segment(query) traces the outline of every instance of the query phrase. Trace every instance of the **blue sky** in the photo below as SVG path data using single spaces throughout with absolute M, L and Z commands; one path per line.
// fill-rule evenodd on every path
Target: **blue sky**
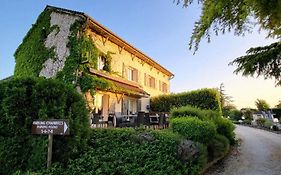
M 274 41 L 270 39 L 265 39 L 266 34 L 264 32 L 258 33 L 256 29 L 254 32 L 243 37 L 234 36 L 233 33 L 217 36 L 212 35 L 211 43 L 207 43 L 207 40 L 202 40 L 200 47 L 197 53 L 193 56 L 193 51 L 188 50 L 188 44 L 194 23 L 200 14 L 200 7 L 195 4 L 186 9 L 176 5 L 172 0 L 162 1 L 164 0 L 143 1 L 121 0 L 117 1 L 113 0 L 107 0 L 99 1 L 91 0 L 77 1 L 47 0 L 43 1 L 33 0 L 2 0 L 0 10 L 0 22 L 1 26 L 0 31 L 0 79 L 1 79 L 13 74 L 15 62 L 13 56 L 14 52 L 27 32 L 35 21 L 46 5 L 51 5 L 78 11 L 84 12 L 134 46 L 155 60 L 175 74 L 174 78 L 171 82 L 171 92 L 179 92 L 208 87 L 219 87 L 220 83 L 224 83 L 225 87 L 226 93 L 233 96 L 234 104 L 238 107 L 254 107 L 254 102 L 258 97 L 267 101 L 273 108 L 281 98 L 281 87 L 275 87 L 274 80 L 264 80 L 261 78 L 242 77 L 240 73 L 237 75 L 233 74 L 234 67 L 227 64 L 237 57 L 243 55 L 248 48 L 252 47 L 265 45 Z

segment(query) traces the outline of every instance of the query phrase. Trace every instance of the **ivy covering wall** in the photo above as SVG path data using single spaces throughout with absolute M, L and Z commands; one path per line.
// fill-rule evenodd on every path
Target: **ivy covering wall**
M 57 73 L 53 79 L 57 79 L 67 84 L 70 84 L 81 87 L 82 92 L 85 92 L 89 90 L 93 93 L 96 88 L 103 89 L 105 90 L 115 86 L 114 84 L 105 79 L 95 76 L 90 75 L 89 68 L 97 69 L 99 56 L 103 57 L 105 60 L 103 71 L 111 72 L 111 59 L 110 52 L 106 53 L 99 51 L 90 37 L 85 35 L 84 31 L 87 26 L 85 19 L 81 18 L 72 24 L 70 28 L 70 35 L 66 36 L 70 40 L 67 44 L 70 53 L 66 60 L 62 70 Z M 44 43 L 48 37 L 49 34 L 54 30 L 60 30 L 58 26 L 51 26 L 50 22 L 52 13 L 55 10 L 47 9 L 41 13 L 36 22 L 29 31 L 23 40 L 22 44 L 18 48 L 14 54 L 16 62 L 14 77 L 24 77 L 29 76 L 38 77 L 40 72 L 43 68 L 44 63 L 48 58 L 56 59 L 55 48 L 47 48 Z M 55 11 L 56 13 L 60 13 L 59 11 Z
M 47 37 L 53 30 L 58 29 L 56 26 L 50 27 L 50 19 L 51 10 L 46 9 L 45 11 L 41 13 L 37 20 L 35 24 L 32 25 L 32 27 L 24 38 L 22 43 L 17 49 L 14 55 L 16 63 L 15 68 L 14 76 L 16 77 L 31 76 L 38 77 L 43 64 L 48 58 L 54 58 L 55 56 L 53 49 L 49 49 L 45 47 L 44 42 Z

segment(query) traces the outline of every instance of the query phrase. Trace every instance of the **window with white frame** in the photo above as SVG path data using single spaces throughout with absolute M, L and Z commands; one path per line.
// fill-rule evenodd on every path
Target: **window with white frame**
M 98 70 L 104 70 L 105 62 L 106 62 L 106 58 L 103 56 L 99 56 L 98 59 L 98 68 L 97 66 Z
M 127 78 L 128 80 L 137 82 L 138 80 L 138 70 L 134 68 L 130 67 L 129 66 L 127 73 Z

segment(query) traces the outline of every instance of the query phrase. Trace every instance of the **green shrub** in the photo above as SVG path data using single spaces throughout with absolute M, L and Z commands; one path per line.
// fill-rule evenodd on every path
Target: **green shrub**
M 150 102 L 151 106 L 151 110 L 157 112 L 169 112 L 172 108 L 177 107 L 187 106 L 188 105 L 202 109 L 208 109 L 212 110 L 217 111 L 221 114 L 221 106 L 219 98 L 219 94 L 217 90 L 215 89 L 199 89 L 201 90 L 197 90 L 175 94 L 163 95 L 155 97 L 152 97 Z
M 207 165 L 208 161 L 208 153 L 207 146 L 205 144 L 197 143 L 196 144 L 199 150 L 200 154 L 198 158 L 195 163 L 195 165 L 198 165 L 199 169 L 201 169 L 205 167 Z
M 171 127 L 174 132 L 177 132 L 182 135 L 187 139 L 202 143 L 207 143 L 213 138 L 216 133 L 216 127 L 213 122 L 207 121 L 203 121 L 197 118 L 191 117 L 185 118 L 187 117 L 183 118 L 175 118 L 171 120 Z
M 208 148 L 208 160 L 209 162 L 226 154 L 229 150 L 229 141 L 226 137 L 222 135 L 216 134 L 210 142 L 209 141 Z
M 186 117 L 191 116 L 196 117 L 202 120 L 208 120 L 215 119 L 219 117 L 219 113 L 217 111 L 207 110 L 203 110 L 195 107 L 187 106 L 183 106 L 178 108 L 173 108 L 170 112 L 171 118 L 184 117 Z
M 59 119 L 61 118 L 69 120 L 70 126 L 70 136 L 54 136 L 53 149 L 53 161 L 66 162 L 69 158 L 77 156 L 83 150 L 87 148 L 87 140 L 89 129 L 89 122 L 85 103 L 82 97 L 77 93 L 75 89 L 64 85 L 54 80 L 51 80 L 28 78 L 22 79 L 13 79 L 8 81 L 0 82 L 0 165 L 0 174 L 10 174 L 17 170 L 39 170 L 46 167 L 47 147 L 47 135 L 31 135 L 31 129 L 32 121 L 38 119 L 46 119 L 50 118 Z
M 251 125 L 251 119 L 247 119 L 243 120 L 243 123 L 249 125 Z
M 213 120 L 217 128 L 217 133 L 222 135 L 226 137 L 232 145 L 233 144 L 235 143 L 235 135 L 234 131 L 235 127 L 234 124 L 229 120 L 221 117 Z
M 264 127 L 270 129 L 271 127 L 272 125 L 273 127 L 273 122 L 270 120 L 266 119 L 266 120 L 263 125 Z
M 44 174 L 66 174 L 64 175 L 73 174 L 87 174 L 100 175 L 105 174 L 140 175 L 144 174 L 151 175 L 158 175 L 165 174 L 169 175 L 180 174 L 198 174 L 200 164 L 204 161 L 202 157 L 194 162 L 184 164 L 177 158 L 177 149 L 180 142 L 180 136 L 168 130 L 159 131 L 126 129 L 122 128 L 117 128 L 113 129 L 98 129 L 92 130 L 90 138 L 88 143 L 90 147 L 88 151 L 75 159 L 70 159 L 65 168 L 57 165 L 41 173 Z M 205 150 L 200 148 L 202 155 Z
M 206 119 L 206 118 L 203 113 L 201 109 L 195 107 L 187 106 L 183 106 L 178 108 L 173 108 L 170 112 L 171 119 L 172 118 L 185 117 L 194 116 L 192 117 L 197 117 L 202 120 Z
M 235 143 L 235 135 L 234 131 L 235 127 L 231 121 L 227 119 L 221 117 L 218 112 L 210 110 L 201 110 L 201 109 L 189 106 L 185 106 L 183 107 L 175 108 L 171 110 L 170 115 L 171 113 L 171 118 L 188 117 L 196 117 L 204 121 L 206 121 L 213 122 L 216 126 L 217 129 L 216 130 L 219 134 L 223 135 L 229 139 L 230 143 L 233 144 Z
M 256 121 L 258 126 L 264 126 L 264 124 L 266 121 L 266 119 L 262 118 L 258 118 Z

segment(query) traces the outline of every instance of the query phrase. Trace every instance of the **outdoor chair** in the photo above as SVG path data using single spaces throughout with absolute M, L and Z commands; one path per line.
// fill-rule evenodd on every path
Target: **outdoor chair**
M 164 114 L 165 126 L 165 128 L 168 128 L 169 126 L 169 115 L 168 114 Z
M 115 126 L 114 123 L 114 114 L 109 114 L 107 123 L 109 128 L 109 126 L 115 127 L 113 126 Z
M 144 118 L 144 124 L 146 127 L 150 127 L 150 120 L 149 113 L 145 113 Z
M 144 125 L 144 123 L 145 113 L 143 112 L 138 112 L 136 120 L 136 126 L 139 127 L 140 125 Z
M 150 116 L 150 125 L 152 125 L 154 129 L 159 127 L 159 116 L 157 113 L 156 115 Z
M 92 118 L 92 122 L 93 126 L 98 127 L 104 127 L 105 122 L 103 121 L 103 117 L 96 113 L 94 113 Z
M 159 126 L 162 127 L 163 130 L 166 126 L 166 121 L 165 114 L 160 114 L 159 117 Z
M 124 127 L 124 121 L 123 123 L 124 118 L 121 114 L 121 112 L 115 112 L 115 126 L 118 127 Z

